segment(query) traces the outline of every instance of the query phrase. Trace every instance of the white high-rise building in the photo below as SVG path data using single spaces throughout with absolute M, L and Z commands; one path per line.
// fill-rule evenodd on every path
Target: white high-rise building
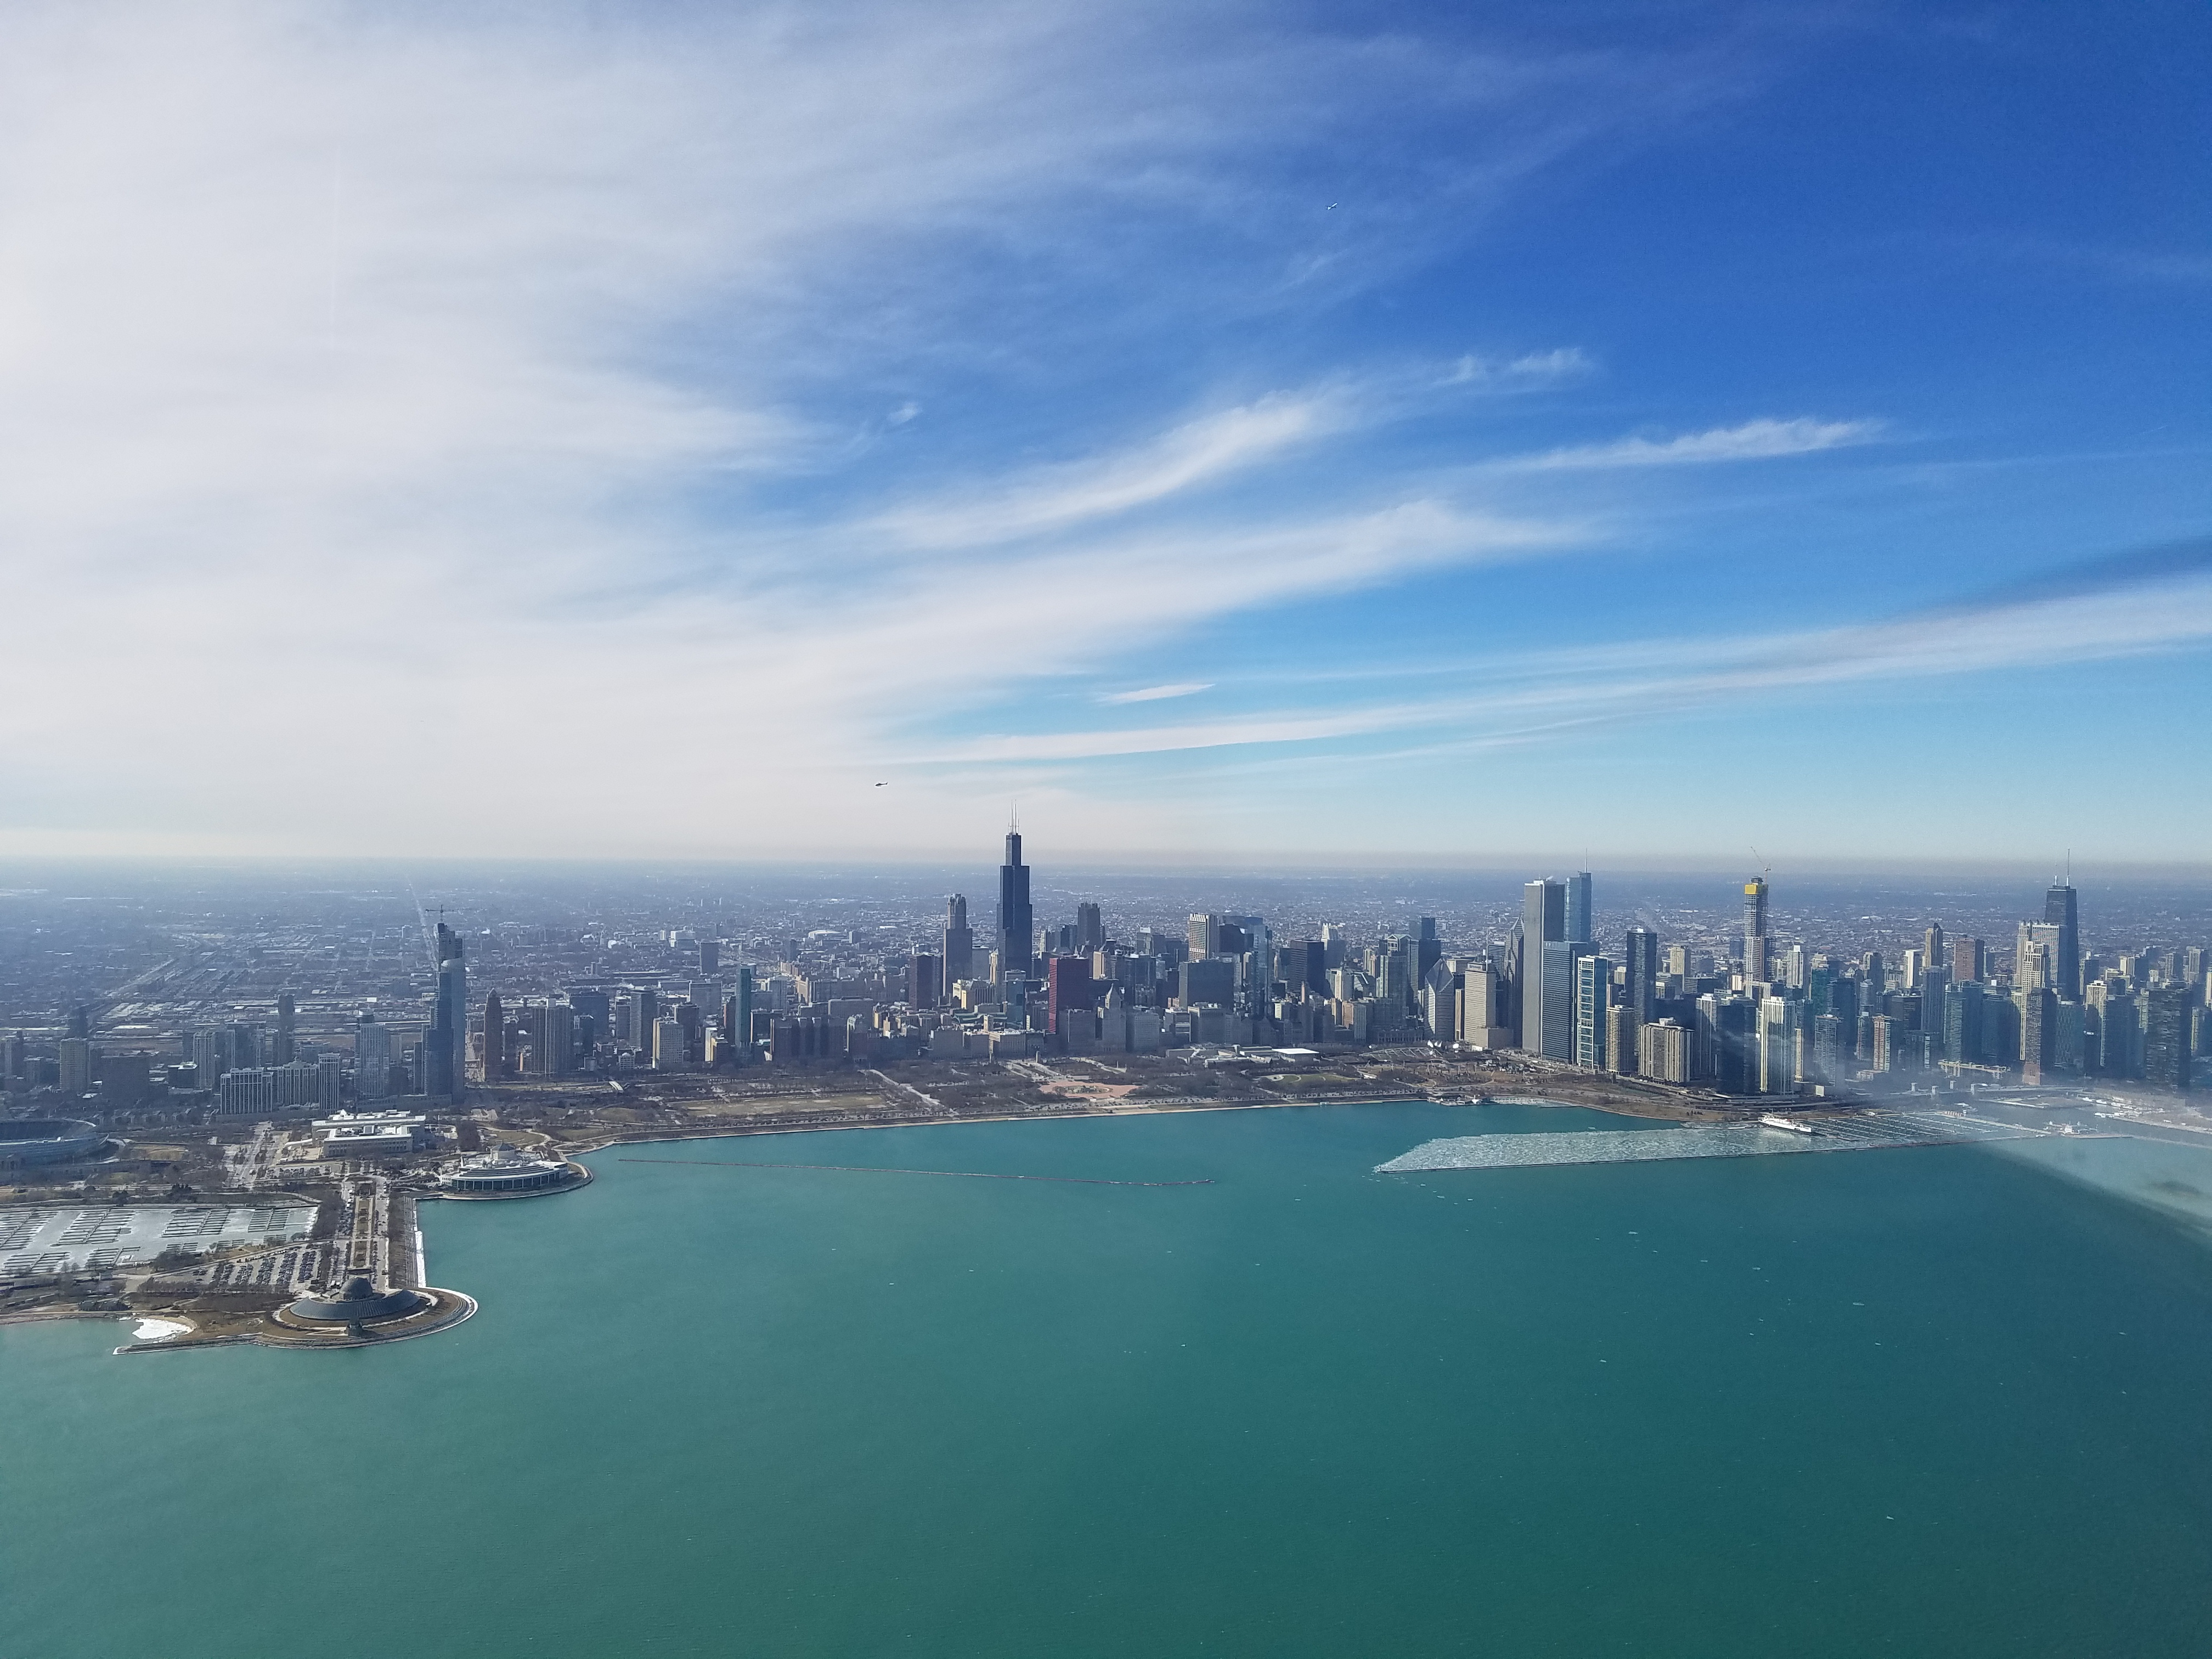
M 1770 995 L 1759 1005 L 1754 1084 L 1756 1093 L 1780 1095 L 1795 1094 L 1798 1073 L 1799 1038 L 1802 1004 L 1784 997 Z
M 1485 957 L 1466 965 L 1461 971 L 1459 1042 L 1463 1046 L 1480 1051 L 1512 1047 L 1511 1033 L 1501 1023 L 1502 988 L 1500 970 Z

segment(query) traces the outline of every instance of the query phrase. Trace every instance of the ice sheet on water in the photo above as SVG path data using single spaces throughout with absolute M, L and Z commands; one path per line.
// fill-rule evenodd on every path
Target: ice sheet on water
M 1490 1134 L 1434 1139 L 1376 1167 L 1377 1172 L 1406 1172 L 1855 1151 L 2036 1135 L 2037 1132 L 1946 1113 L 1883 1111 L 1816 1121 L 1813 1134 L 1741 1123 L 1638 1130 Z

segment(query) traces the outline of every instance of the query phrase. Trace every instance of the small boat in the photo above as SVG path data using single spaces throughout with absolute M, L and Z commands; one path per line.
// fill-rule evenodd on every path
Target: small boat
M 1777 1115 L 1764 1115 L 1758 1121 L 1760 1126 L 1808 1135 L 1816 1133 L 1811 1126 L 1801 1121 Z

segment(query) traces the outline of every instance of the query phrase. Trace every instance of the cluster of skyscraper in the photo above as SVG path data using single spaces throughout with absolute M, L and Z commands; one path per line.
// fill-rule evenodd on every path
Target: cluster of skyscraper
M 1528 883 L 1517 925 L 1498 945 L 1449 952 L 1431 917 L 1367 944 L 1332 923 L 1317 938 L 1279 941 L 1261 916 L 1196 913 L 1180 935 L 1146 927 L 1126 941 L 1109 936 L 1096 903 L 1079 902 L 1072 924 L 1039 927 L 1019 831 L 1008 832 L 988 949 L 980 951 L 963 894 L 949 896 L 939 948 L 905 957 L 897 979 L 842 980 L 800 961 L 800 941 L 760 981 L 742 964 L 726 987 L 714 941 L 701 943 L 701 977 L 675 998 L 657 984 L 578 988 L 528 1005 L 518 1019 L 488 999 L 478 1054 L 482 1076 L 562 1075 L 574 1066 L 678 1068 L 706 1065 L 1152 1050 L 1206 1042 L 1329 1045 L 1419 1042 L 1523 1053 L 1565 1064 L 1748 1095 L 1778 1095 L 1893 1073 L 2100 1073 L 2185 1086 L 2204 1022 L 2202 952 L 2124 957 L 2108 966 L 2082 957 L 2074 889 L 2053 885 L 2044 921 L 2021 923 L 2011 964 L 2001 966 L 1980 939 L 1945 940 L 1940 926 L 1894 963 L 1873 952 L 1843 962 L 1772 937 L 1765 879 L 1744 884 L 1740 945 L 1720 962 L 1632 925 L 1609 955 L 1598 947 L 1591 874 Z
M 1894 962 L 1873 951 L 1844 960 L 1772 936 L 1766 880 L 1745 883 L 1738 942 L 1717 958 L 1632 925 L 1601 949 L 1589 872 L 1527 883 L 1516 925 L 1482 947 L 1448 949 L 1432 917 L 1363 942 L 1336 923 L 1287 941 L 1253 914 L 1194 913 L 1179 933 L 1147 926 L 1115 939 L 1095 902 L 1078 902 L 1071 924 L 1038 927 L 1020 832 L 1008 832 L 990 933 L 979 941 L 963 895 L 950 896 L 936 949 L 866 957 L 859 932 L 751 944 L 763 965 L 723 963 L 720 940 L 667 933 L 655 971 L 511 1000 L 492 992 L 472 1019 L 463 939 L 441 921 L 429 944 L 435 979 L 428 1021 L 392 1024 L 364 1012 L 353 1029 L 350 1083 L 362 1101 L 404 1092 L 457 1101 L 470 1082 L 738 1065 L 1152 1051 L 1208 1042 L 1311 1047 L 1428 1042 L 1750 1095 L 1791 1095 L 1809 1085 L 1911 1084 L 1916 1078 L 2103 1076 L 2185 1089 L 2208 1036 L 2206 953 L 2200 948 L 2126 953 L 2108 963 L 2082 951 L 2075 890 L 2054 883 L 2041 919 L 2021 921 L 2008 960 L 1981 938 L 1949 936 L 1936 924 Z M 238 1021 L 184 1031 L 181 1059 L 157 1079 L 148 1053 L 100 1054 L 79 1010 L 52 1060 L 31 1054 L 19 1036 L 0 1043 L 0 1082 L 129 1106 L 158 1092 L 232 1114 L 338 1103 L 346 1054 L 297 1039 L 292 994 L 278 996 L 274 1031 Z M 696 968 L 667 965 L 696 948 Z
M 1937 924 L 1895 964 L 1870 951 L 1850 962 L 1779 943 L 1770 934 L 1768 885 L 1762 877 L 1744 884 L 1741 951 L 1723 963 L 1671 946 L 1662 958 L 1656 934 L 1641 927 L 1626 930 L 1617 963 L 1598 953 L 1591 939 L 1590 877 L 1528 884 L 1520 927 L 1501 956 L 1461 964 L 1459 1040 L 1476 1049 L 1518 1046 L 1556 1060 L 1679 1083 L 1705 1082 L 1729 1094 L 1791 1094 L 1803 1086 L 1870 1081 L 1894 1073 L 1972 1073 L 2039 1082 L 2052 1074 L 2103 1075 L 2185 1089 L 2206 1032 L 2206 962 L 2202 949 L 2125 956 L 2108 965 L 2081 951 L 2076 890 L 2063 882 L 2048 890 L 2044 919 L 2021 923 L 2008 969 L 1977 937 L 1948 939 Z

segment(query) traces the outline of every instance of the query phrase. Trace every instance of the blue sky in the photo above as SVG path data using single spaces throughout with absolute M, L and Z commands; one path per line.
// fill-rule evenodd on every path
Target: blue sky
M 0 23 L 0 423 L 15 460 L 0 486 L 9 651 L 0 654 L 0 852 L 942 857 L 988 844 L 1016 810 L 1036 846 L 1130 860 L 1767 856 L 2199 860 L 2212 788 L 2197 752 L 2212 706 L 2212 374 L 2209 21 L 2199 6 L 1051 7 L 938 7 L 13 9 Z

